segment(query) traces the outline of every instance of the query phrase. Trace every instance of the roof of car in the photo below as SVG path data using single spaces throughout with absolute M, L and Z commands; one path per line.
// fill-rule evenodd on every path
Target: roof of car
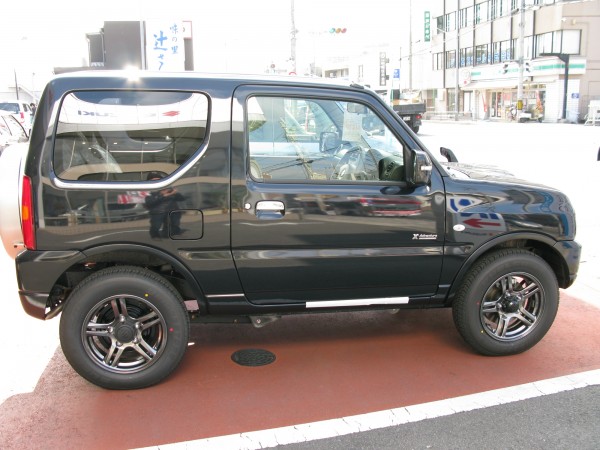
M 185 71 L 187 72 L 163 72 L 139 70 L 85 70 L 87 71 L 71 72 L 62 74 L 55 76 L 55 79 L 88 77 L 91 78 L 100 78 L 123 77 L 132 79 L 149 78 L 191 78 L 238 81 L 241 82 L 254 82 L 258 83 L 269 82 L 288 84 L 298 84 L 349 87 L 363 89 L 366 87 L 348 80 L 337 78 L 325 78 L 310 76 L 303 76 L 293 75 L 289 76 L 269 74 L 244 74 L 197 72 Z

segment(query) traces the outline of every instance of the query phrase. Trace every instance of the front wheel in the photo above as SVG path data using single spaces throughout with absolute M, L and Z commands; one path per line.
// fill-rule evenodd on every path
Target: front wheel
M 150 386 L 164 379 L 177 367 L 187 349 L 189 330 L 189 319 L 180 295 L 167 281 L 150 271 L 135 267 L 114 267 L 100 271 L 86 278 L 74 289 L 62 313 L 60 325 L 60 338 L 62 350 L 71 366 L 82 376 L 96 385 L 111 389 L 135 389 Z
M 457 329 L 466 342 L 481 354 L 494 356 L 517 354 L 529 349 L 541 340 L 552 325 L 558 309 L 559 299 L 558 284 L 553 271 L 544 260 L 528 251 L 519 249 L 508 249 L 495 252 L 485 257 L 473 267 L 466 277 L 453 303 L 453 316 Z

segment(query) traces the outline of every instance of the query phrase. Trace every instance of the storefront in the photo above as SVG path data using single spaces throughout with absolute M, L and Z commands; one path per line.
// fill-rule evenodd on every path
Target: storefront
M 564 85 L 564 64 L 556 58 L 533 60 L 523 79 L 523 112 L 529 113 L 532 119 L 556 122 L 562 119 L 563 111 L 567 121 L 574 122 L 579 121 L 579 88 L 581 76 L 585 74 L 585 58 L 573 58 L 569 65 L 568 87 L 565 96 Z M 497 120 L 515 120 L 518 99 L 518 66 L 513 62 L 505 73 L 500 73 L 499 66 L 490 66 L 483 68 L 472 68 L 467 82 L 461 86 L 460 105 L 459 111 L 476 119 Z

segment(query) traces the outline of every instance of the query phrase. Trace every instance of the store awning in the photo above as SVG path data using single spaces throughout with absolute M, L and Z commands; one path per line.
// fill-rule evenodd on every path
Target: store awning
M 495 80 L 477 81 L 473 81 L 466 85 L 461 87 L 462 90 L 476 90 L 499 89 L 506 89 L 517 88 L 518 82 L 517 80 L 511 80 Z

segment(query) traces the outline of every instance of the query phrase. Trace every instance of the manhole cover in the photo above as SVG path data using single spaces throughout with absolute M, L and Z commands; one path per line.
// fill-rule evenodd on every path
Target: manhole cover
M 236 351 L 232 354 L 231 359 L 236 363 L 243 366 L 261 366 L 269 364 L 275 361 L 276 357 L 272 352 L 266 350 L 260 349 L 244 349 Z

